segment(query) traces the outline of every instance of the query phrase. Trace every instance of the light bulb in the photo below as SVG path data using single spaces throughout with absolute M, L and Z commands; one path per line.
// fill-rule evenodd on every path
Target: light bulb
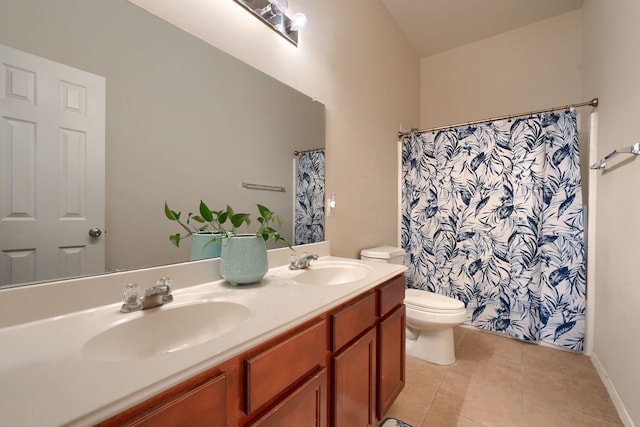
M 291 19 L 291 30 L 294 31 L 298 31 L 302 28 L 306 26 L 307 22 L 307 18 L 305 14 L 301 13 L 296 13 Z

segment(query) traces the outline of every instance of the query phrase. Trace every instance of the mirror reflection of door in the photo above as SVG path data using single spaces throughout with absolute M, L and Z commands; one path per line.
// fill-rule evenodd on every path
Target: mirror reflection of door
M 95 273 L 104 271 L 105 173 L 105 78 L 4 46 L 0 44 L 0 286 Z

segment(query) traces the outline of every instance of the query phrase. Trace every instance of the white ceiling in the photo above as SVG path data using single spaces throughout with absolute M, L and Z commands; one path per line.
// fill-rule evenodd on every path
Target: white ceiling
M 532 23 L 581 8 L 584 0 L 381 0 L 406 36 L 409 42 L 420 57 L 425 57 L 476 41 L 500 34 Z

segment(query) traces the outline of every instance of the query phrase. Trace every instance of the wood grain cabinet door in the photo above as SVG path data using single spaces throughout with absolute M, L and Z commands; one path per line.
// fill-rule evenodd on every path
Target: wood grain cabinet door
M 332 427 L 367 427 L 375 425 L 376 365 L 376 328 L 372 328 L 360 338 L 337 354 L 332 358 L 333 370 L 332 416 L 333 422 Z
M 307 380 L 299 387 L 265 414 L 255 421 L 247 424 L 247 427 L 281 427 L 285 426 L 308 427 L 323 427 L 327 425 L 327 368 L 321 368 L 318 372 Z
M 377 396 L 377 417 L 381 420 L 401 391 L 405 383 L 405 306 L 401 305 L 391 314 L 380 322 L 378 326 L 378 354 L 377 367 L 378 371 Z

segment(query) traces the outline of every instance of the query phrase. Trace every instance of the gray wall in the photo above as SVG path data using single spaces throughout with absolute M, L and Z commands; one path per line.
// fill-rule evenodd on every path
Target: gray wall
M 107 86 L 106 192 L 107 270 L 120 269 L 168 263 L 188 259 L 188 247 L 177 249 L 168 242 L 168 235 L 180 231 L 164 217 L 163 204 L 166 199 L 174 210 L 195 211 L 201 198 L 213 208 L 223 208 L 229 202 L 236 210 L 255 212 L 255 203 L 261 203 L 280 213 L 285 219 L 286 237 L 291 239 L 293 186 L 293 151 L 324 147 L 324 106 L 319 103 L 124 0 L 0 0 L 0 43 L 106 77 Z M 242 189 L 242 181 L 285 186 L 288 192 L 278 193 Z

